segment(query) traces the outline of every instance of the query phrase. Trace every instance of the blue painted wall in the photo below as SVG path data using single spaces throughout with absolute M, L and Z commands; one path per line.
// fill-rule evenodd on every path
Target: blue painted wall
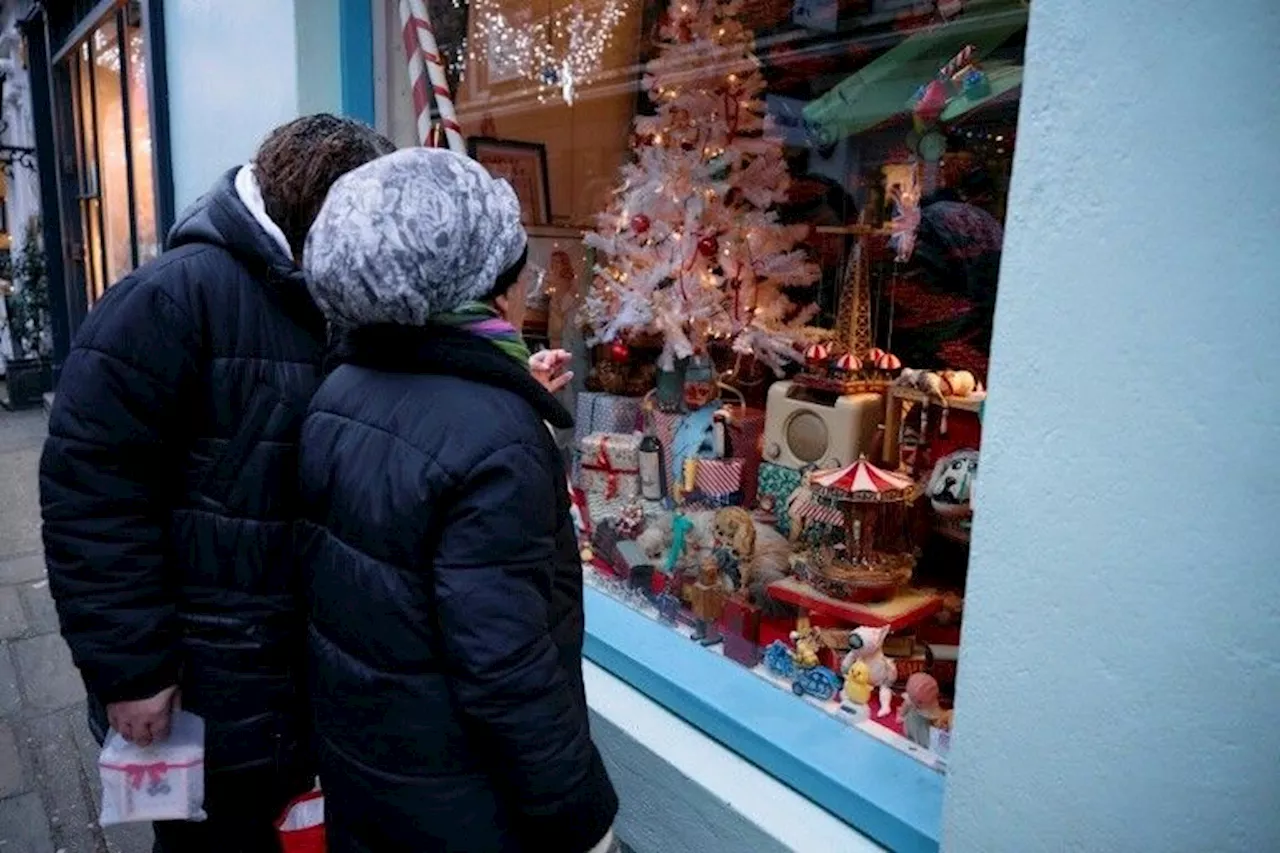
M 294 0 L 296 25 L 298 80 L 298 112 L 303 115 L 323 112 L 338 113 L 342 111 L 343 78 L 340 57 L 339 44 L 341 36 L 341 0 Z M 369 0 L 364 0 L 363 4 L 367 9 Z
M 248 160 L 268 130 L 298 115 L 298 79 L 294 6 L 293 0 L 220 0 L 200 3 L 183 0 L 165 0 L 166 51 L 175 203 L 179 211 L 205 191 L 225 169 Z
M 1267 0 L 1212 3 L 1177 0 L 1038 2 L 1032 5 L 1027 73 L 995 332 L 992 375 L 962 652 L 957 725 L 944 828 L 945 849 L 960 853 L 1280 850 L 1280 561 L 1280 89 L 1273 78 L 1280 55 L 1280 4 Z
M 375 124 L 373 25 L 372 9 L 369 0 L 340 0 L 339 18 L 340 30 L 339 52 L 341 71 L 341 108 L 344 115 L 360 120 L 371 126 Z

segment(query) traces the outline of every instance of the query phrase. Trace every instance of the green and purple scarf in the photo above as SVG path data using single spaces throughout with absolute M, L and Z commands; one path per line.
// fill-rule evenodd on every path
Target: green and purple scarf
M 527 369 L 532 355 L 519 330 L 503 318 L 497 309 L 491 304 L 473 300 L 463 304 L 453 311 L 431 316 L 431 321 L 443 327 L 460 329 L 490 342 L 503 352 Z

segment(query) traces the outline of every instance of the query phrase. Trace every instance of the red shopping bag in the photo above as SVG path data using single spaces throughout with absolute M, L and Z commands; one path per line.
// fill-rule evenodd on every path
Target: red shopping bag
M 292 801 L 286 808 L 276 825 L 284 853 L 326 853 L 326 838 L 324 820 L 324 794 L 317 790 L 303 795 Z

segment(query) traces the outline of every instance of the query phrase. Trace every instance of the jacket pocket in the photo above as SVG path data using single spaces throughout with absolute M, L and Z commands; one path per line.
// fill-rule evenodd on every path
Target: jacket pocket
M 201 480 L 200 493 L 220 506 L 226 505 L 239 476 L 255 446 L 261 439 L 273 415 L 284 404 L 281 395 L 270 384 L 259 381 L 251 393 L 239 427 L 230 440 L 217 455 L 209 471 Z

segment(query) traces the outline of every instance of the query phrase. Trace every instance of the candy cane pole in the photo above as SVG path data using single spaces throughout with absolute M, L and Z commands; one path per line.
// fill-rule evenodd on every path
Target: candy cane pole
M 401 0 L 400 7 L 402 23 L 406 29 L 406 51 L 408 50 L 410 34 L 416 39 L 420 62 L 424 65 L 440 118 L 450 149 L 457 153 L 466 154 L 466 148 L 448 86 L 444 65 L 423 0 Z M 414 60 L 410 58 L 410 77 L 415 91 L 415 108 L 418 108 L 418 88 L 426 89 L 427 83 L 421 76 L 414 78 Z M 429 117 L 425 128 L 422 115 L 419 111 L 418 122 L 419 137 L 426 143 L 429 135 Z
M 409 78 L 416 117 L 417 138 L 419 145 L 429 145 L 432 127 L 430 95 L 424 63 L 418 47 L 418 41 L 410 7 L 408 0 L 399 0 L 399 9 L 402 26 L 402 41 L 408 65 Z
M 966 45 L 961 51 L 940 70 L 938 77 L 943 80 L 949 80 L 962 69 L 971 64 L 976 50 L 975 45 Z

